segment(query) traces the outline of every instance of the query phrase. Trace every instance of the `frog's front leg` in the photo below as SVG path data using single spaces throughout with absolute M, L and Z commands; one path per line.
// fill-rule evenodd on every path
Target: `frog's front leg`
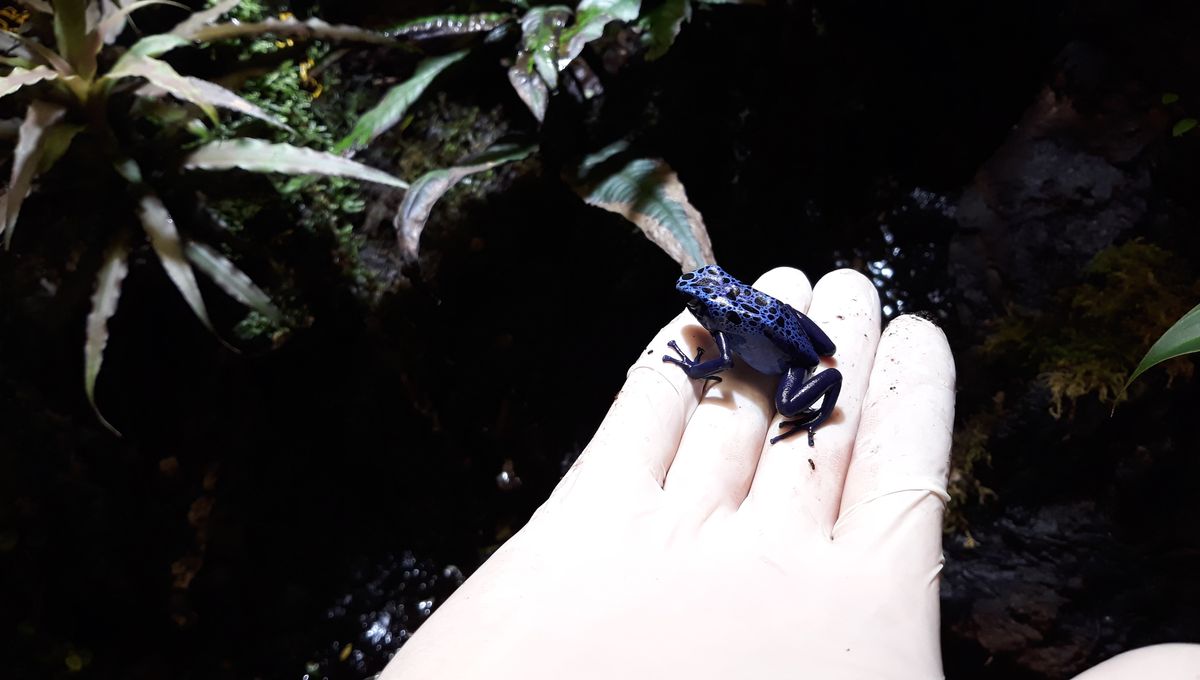
M 728 369 L 734 365 L 732 354 L 728 346 L 727 338 L 723 332 L 717 331 L 711 333 L 720 356 L 703 362 L 698 361 L 703 354 L 703 348 L 698 348 L 695 360 L 691 359 L 682 351 L 673 339 L 667 345 L 678 354 L 679 358 L 666 355 L 662 357 L 664 362 L 673 363 L 680 366 L 688 377 L 694 379 L 713 380 L 717 382 L 722 380 L 716 374 Z
M 814 446 L 814 430 L 829 418 L 835 406 L 842 382 L 842 376 L 837 369 L 829 368 L 812 377 L 811 369 L 799 368 L 789 368 L 780 382 L 776 397 L 776 409 L 784 417 L 797 419 L 779 423 L 789 430 L 771 439 L 772 444 L 805 429 L 809 432 L 809 445 Z M 809 408 L 824 395 L 820 409 Z

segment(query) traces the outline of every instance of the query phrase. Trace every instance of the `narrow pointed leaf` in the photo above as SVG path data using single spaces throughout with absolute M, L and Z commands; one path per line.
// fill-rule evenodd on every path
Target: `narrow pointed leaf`
M 62 107 L 38 100 L 33 102 L 27 110 L 25 118 L 18 132 L 18 141 L 14 151 L 12 172 L 8 189 L 4 222 L 5 226 L 4 240 L 6 248 L 10 246 L 21 205 L 29 193 L 44 151 L 46 131 L 59 121 L 67 111 Z
M 198 284 L 192 269 L 184 255 L 182 241 L 173 219 L 164 205 L 158 197 L 152 194 L 144 194 L 139 201 L 137 211 L 139 219 L 164 269 L 195 315 L 209 330 L 213 330 Z
M 102 46 L 112 42 L 123 31 L 129 16 L 132 12 L 145 7 L 155 5 L 168 5 L 188 9 L 186 5 L 170 0 L 142 0 L 120 7 L 110 4 L 106 14 L 89 34 L 89 47 L 94 53 L 98 53 Z
M 174 27 L 167 33 L 188 41 L 193 40 L 196 32 L 202 28 L 213 22 L 239 5 L 241 0 L 222 0 L 211 7 L 194 13 Z
M 399 24 L 384 31 L 386 35 L 410 39 L 429 39 L 455 35 L 462 35 L 490 31 L 514 19 L 511 15 L 499 13 L 478 13 L 474 14 L 453 14 L 422 17 Z
M 642 19 L 641 24 L 644 31 L 643 42 L 647 45 L 648 49 L 646 56 L 647 60 L 654 60 L 659 58 L 667 52 L 673 44 L 684 22 L 691 18 L 691 7 L 690 0 L 666 0 L 663 4 L 646 14 Z
M 617 155 L 625 147 L 621 144 L 612 146 L 588 158 L 582 163 L 574 185 L 576 192 L 589 204 L 618 214 L 637 225 L 647 237 L 661 248 L 687 271 L 715 261 L 709 236 L 700 214 L 688 201 L 683 187 L 674 172 L 661 160 L 638 158 L 625 160 Z
M 467 55 L 467 49 L 445 55 L 426 59 L 418 64 L 412 76 L 402 83 L 390 89 L 380 102 L 360 118 L 351 132 L 334 147 L 335 152 L 353 152 L 365 147 L 374 139 L 395 125 L 432 82 L 436 76 Z
M 158 34 L 145 37 L 137 41 L 130 49 L 128 53 L 148 57 L 158 57 L 178 47 L 190 44 L 188 40 L 172 34 Z
M 85 78 L 92 78 L 96 71 L 96 54 L 90 51 L 87 37 L 87 16 L 88 0 L 55 0 L 53 18 L 54 31 L 57 50 L 72 67 L 77 74 Z
M 402 255 L 408 259 L 416 259 L 419 249 L 419 239 L 434 205 L 445 193 L 466 176 L 493 168 L 499 165 L 525 158 L 536 149 L 535 145 L 499 145 L 464 164 L 444 169 L 434 170 L 417 179 L 408 190 L 393 222 L 396 229 Z
M 272 303 L 269 296 L 264 292 L 243 272 L 228 259 L 215 250 L 201 243 L 189 242 L 185 248 L 185 253 L 189 261 L 198 269 L 207 276 L 231 297 L 276 323 L 281 323 L 283 316 Z
M 199 78 L 184 76 L 185 80 L 191 85 L 197 95 L 213 106 L 238 112 L 263 121 L 285 130 L 293 131 L 284 120 L 264 110 L 233 92 L 212 82 Z M 154 85 L 150 85 L 137 90 L 138 96 L 155 97 L 169 93 L 166 89 Z
M 30 53 L 31 57 L 55 69 L 62 76 L 74 75 L 76 70 L 64 59 L 52 50 L 43 45 L 37 41 L 10 31 L 1 31 L 6 35 L 15 40 Z
M 58 73 L 54 70 L 45 66 L 38 65 L 29 70 L 17 66 L 7 75 L 0 78 L 0 98 L 16 92 L 20 88 L 46 80 L 51 80 L 58 77 Z
M 1126 382 L 1125 389 L 1145 371 L 1166 360 L 1187 354 L 1200 351 L 1200 304 L 1183 316 L 1154 343 Z
M 255 172 L 276 172 L 285 174 L 342 176 L 379 183 L 400 188 L 407 188 L 408 184 L 402 180 L 382 171 L 340 156 L 311 149 L 253 139 L 237 139 L 212 142 L 193 152 L 184 162 L 184 167 L 190 169 L 215 170 L 240 169 Z
M 122 284 L 128 272 L 128 250 L 123 242 L 117 242 L 107 252 L 98 274 L 90 312 L 87 318 L 84 352 L 85 356 L 85 390 L 87 398 L 97 417 L 104 426 L 119 436 L 119 432 L 103 417 L 95 401 L 95 385 L 102 366 L 103 356 L 109 337 L 107 324 L 117 310 Z
M 198 89 L 193 81 L 177 72 L 167 62 L 133 53 L 126 53 L 104 77 L 113 81 L 125 78 L 134 77 L 144 78 L 151 83 L 169 92 L 174 96 L 197 105 L 215 123 L 218 119 L 213 103 Z
M 380 44 L 392 44 L 396 40 L 380 33 L 347 25 L 335 25 L 313 18 L 303 21 L 292 19 L 279 19 L 271 18 L 261 22 L 247 23 L 223 23 L 199 28 L 192 34 L 191 39 L 198 42 L 208 42 L 233 38 L 250 37 L 266 34 L 336 40 L 344 40 Z
M 76 124 L 58 123 L 47 130 L 44 136 L 43 149 L 36 172 L 39 176 L 50 170 L 69 149 L 74 137 L 86 127 Z
M 581 53 L 586 44 L 600 37 L 608 23 L 617 20 L 628 22 L 636 20 L 640 10 L 640 0 L 582 0 L 576 9 L 574 23 L 562 32 L 559 41 L 558 70 L 562 70 Z

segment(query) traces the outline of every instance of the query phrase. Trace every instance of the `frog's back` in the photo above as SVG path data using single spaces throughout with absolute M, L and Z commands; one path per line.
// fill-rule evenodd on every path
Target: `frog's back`
M 702 322 L 710 331 L 724 331 L 733 352 L 755 370 L 768 374 L 780 374 L 795 366 L 815 366 L 820 359 L 801 323 L 797 311 L 785 303 L 735 279 L 714 264 L 694 272 L 694 282 L 686 274 L 677 287 L 701 300 L 705 307 Z

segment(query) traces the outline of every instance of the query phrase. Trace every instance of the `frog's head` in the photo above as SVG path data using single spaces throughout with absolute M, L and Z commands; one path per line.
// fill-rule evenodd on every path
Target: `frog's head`
M 683 274 L 676 282 L 676 289 L 687 298 L 687 307 L 706 328 L 710 327 L 709 322 L 718 316 L 724 314 L 723 310 L 731 289 L 743 285 L 717 265 L 707 265 Z

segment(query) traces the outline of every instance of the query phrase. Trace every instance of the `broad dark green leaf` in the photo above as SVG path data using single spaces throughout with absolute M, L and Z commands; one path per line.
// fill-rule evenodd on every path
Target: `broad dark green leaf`
M 228 259 L 215 250 L 201 243 L 190 242 L 185 245 L 185 253 L 189 261 L 231 297 L 276 323 L 282 322 L 282 315 L 272 303 L 270 297 L 255 284 L 252 279 L 238 268 Z
M 115 434 L 121 435 L 102 415 L 95 401 L 95 389 L 109 335 L 107 324 L 117 310 L 122 284 L 128 272 L 128 251 L 124 241 L 117 241 L 107 252 L 98 273 L 90 311 L 86 321 L 85 358 L 85 390 L 87 398 L 97 417 L 103 425 Z
M 168 34 L 181 38 L 187 41 L 194 40 L 197 32 L 204 27 L 214 22 L 240 4 L 240 0 L 221 0 L 211 7 L 194 13 L 171 29 Z
M 85 129 L 83 125 L 63 123 L 58 123 L 47 130 L 44 137 L 43 149 L 35 175 L 39 176 L 50 170 L 69 149 L 71 143 L 76 135 Z
M 510 67 L 507 73 L 509 80 L 519 97 L 526 105 L 532 114 L 540 124 L 544 119 L 549 99 L 549 89 L 546 83 L 538 73 L 532 68 L 530 55 L 522 52 L 518 57 L 514 66 Z
M 668 51 L 673 44 L 684 22 L 691 18 L 691 7 L 690 0 L 666 0 L 665 2 L 642 17 L 641 24 L 643 31 L 643 40 L 647 47 L 646 59 L 651 60 L 658 59 Z
M 577 7 L 572 25 L 563 30 L 559 38 L 558 70 L 562 70 L 581 53 L 586 44 L 600 37 L 608 23 L 617 20 L 628 22 L 634 21 L 639 15 L 641 0 L 582 0 Z
M 467 55 L 467 50 L 461 50 L 447 55 L 425 59 L 418 64 L 412 76 L 402 83 L 390 89 L 379 103 L 360 118 L 351 132 L 334 147 L 335 152 L 353 152 L 365 147 L 378 136 L 399 122 L 410 107 L 441 72 Z
M 452 14 L 428 16 L 407 21 L 387 29 L 383 33 L 390 36 L 417 40 L 437 38 L 454 35 L 462 35 L 490 31 L 513 20 L 512 15 L 499 13 L 477 13 L 475 14 Z
M 399 242 L 402 256 L 413 261 L 418 255 L 420 237 L 434 205 L 445 193 L 466 176 L 488 170 L 502 164 L 526 158 L 536 149 L 535 145 L 506 145 L 493 147 L 482 154 L 453 167 L 431 171 L 414 181 L 408 190 L 393 222 Z
M 274 172 L 297 175 L 320 175 L 349 177 L 383 184 L 400 188 L 407 188 L 408 184 L 402 180 L 382 171 L 334 154 L 280 143 L 272 143 L 256 139 L 236 139 L 211 142 L 192 153 L 184 162 L 184 167 L 190 169 L 215 170 L 240 169 L 253 172 Z
M 9 185 L 5 198 L 6 202 L 3 229 L 6 249 L 10 246 L 22 203 L 29 193 L 44 151 L 47 131 L 62 119 L 66 111 L 63 107 L 36 99 L 26 111 L 26 116 L 18 131 L 18 141 L 13 154 L 13 163 Z
M 572 14 L 570 9 L 564 6 L 555 5 L 547 7 L 536 7 L 528 11 L 521 21 L 523 36 L 519 56 L 529 55 L 528 64 L 532 66 L 546 83 L 551 91 L 557 87 L 559 42 L 562 33 Z
M 1172 358 L 1200 351 L 1200 304 L 1183 316 L 1154 343 L 1126 382 L 1125 388 L 1151 367 Z
M 715 261 L 710 239 L 700 214 L 688 201 L 683 187 L 674 172 L 661 160 L 638 158 L 626 159 L 627 144 L 620 142 L 584 159 L 573 182 L 573 189 L 589 204 L 618 214 L 637 225 L 649 239 L 655 243 L 687 271 Z

